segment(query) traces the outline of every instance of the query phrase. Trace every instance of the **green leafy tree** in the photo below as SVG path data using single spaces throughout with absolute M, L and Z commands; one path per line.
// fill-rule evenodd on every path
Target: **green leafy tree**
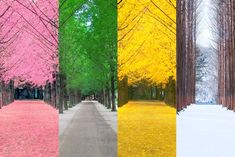
M 117 76 L 117 6 L 116 1 L 91 0 L 87 1 L 67 0 L 68 1 L 61 0 L 60 3 L 59 42 L 60 73 L 66 77 L 65 83 L 66 85 L 66 89 L 79 90 L 83 95 L 87 95 L 97 93 L 102 93 L 103 102 L 105 98 L 103 90 L 106 90 L 106 93 L 111 93 L 111 98 L 112 110 L 115 110 L 115 92 Z

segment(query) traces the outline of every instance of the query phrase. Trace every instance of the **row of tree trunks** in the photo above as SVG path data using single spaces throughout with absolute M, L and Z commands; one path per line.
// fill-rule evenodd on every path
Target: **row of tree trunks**
M 115 81 L 114 70 L 111 71 L 113 71 L 111 75 L 111 89 L 110 87 L 111 93 L 111 109 L 112 111 L 116 111 L 116 106 L 115 99 L 116 101 L 115 90 Z
M 96 94 L 97 95 L 97 99 L 99 103 L 103 104 L 106 108 L 113 110 L 111 111 L 116 111 L 115 94 L 115 90 L 114 93 L 112 92 L 111 88 L 107 87 L 105 88 L 101 91 Z
M 9 82 L 10 83 L 6 83 L 3 81 L 0 82 L 0 109 L 4 106 L 5 106 L 13 102 L 14 100 L 14 83 L 11 79 Z
M 175 79 L 174 81 L 173 77 L 171 77 L 168 79 L 168 83 L 166 85 L 165 91 L 165 95 L 164 100 L 166 104 L 170 105 L 175 106 L 176 102 L 176 94 L 175 83 Z
M 196 12 L 196 5 L 197 5 L 195 0 L 178 0 L 177 3 L 177 40 L 176 38 L 177 46 L 177 80 L 176 91 L 177 95 L 176 99 L 177 111 L 179 111 L 186 107 L 188 105 L 195 102 L 195 71 L 196 57 L 195 59 L 196 53 Z
M 129 98 L 128 93 L 128 78 L 126 75 L 123 79 L 118 81 L 118 106 L 120 107 L 127 103 L 128 103 Z
M 116 86 L 115 86 L 117 78 L 116 75 L 117 75 L 116 72 L 115 63 L 114 61 L 116 57 L 114 54 L 111 54 L 110 65 L 110 72 L 111 76 L 110 77 L 110 81 L 107 82 L 106 87 L 102 88 L 104 89 L 102 90 L 96 94 L 97 96 L 98 102 L 99 102 L 105 106 L 107 108 L 113 110 L 111 111 L 116 111 Z
M 66 85 L 66 76 L 63 74 L 57 74 L 56 77 L 56 106 L 59 110 L 59 113 L 63 113 L 64 110 L 68 110 L 68 108 L 70 108 L 76 105 L 81 102 L 82 99 L 81 92 L 79 89 L 68 89 Z
M 125 77 L 121 80 L 119 80 L 118 85 L 118 106 L 122 106 L 127 103 L 128 103 L 128 100 L 133 100 L 137 99 L 137 100 L 141 99 L 156 100 L 164 101 L 168 104 L 174 106 L 175 106 L 176 102 L 176 97 L 175 80 L 171 76 L 168 81 L 168 82 L 164 88 L 162 84 L 158 85 L 153 85 L 149 86 L 147 82 L 143 81 L 143 83 L 134 87 L 132 86 L 128 86 L 128 79 L 129 78 Z
M 177 110 L 180 111 L 189 104 L 194 103 L 195 99 L 195 56 L 196 52 L 195 39 L 196 22 L 195 18 L 195 14 L 197 7 L 195 4 L 196 0 L 195 1 L 185 0 L 178 0 L 177 3 Z M 218 50 L 219 69 L 218 73 L 219 75 L 218 90 L 218 103 L 223 105 L 229 109 L 235 110 L 235 70 L 234 72 L 235 64 L 235 15 L 235 0 L 218 0 L 216 5 L 217 13 L 217 21 L 216 26 L 218 29 L 218 42 L 217 40 Z
M 163 84 L 156 85 L 140 84 L 132 86 L 127 86 L 128 94 L 122 93 L 120 94 L 123 95 L 125 94 L 128 103 L 128 100 L 157 100 L 164 101 L 164 100 L 168 94 L 171 94 L 170 91 L 166 93 L 166 89 L 168 89 L 170 84 L 168 83 L 165 88 L 163 85 Z M 175 93 L 175 92 L 176 91 L 172 92 Z M 173 83 L 172 85 L 174 85 Z M 174 86 L 173 88 L 175 88 Z
M 44 87 L 44 97 L 43 95 L 44 102 L 45 102 L 56 108 L 56 86 L 55 88 L 56 84 L 55 81 L 51 82 L 47 81 L 45 86 Z
M 42 86 L 36 87 L 27 86 L 23 88 L 17 87 L 14 89 L 14 99 L 17 100 L 22 99 L 20 100 L 25 99 L 41 99 L 42 101 L 43 97 L 43 90 Z M 27 95 L 21 93 L 25 93 L 23 92 L 27 91 Z
M 226 1 L 219 0 L 217 6 L 217 11 L 218 13 L 217 20 L 219 36 L 218 44 L 219 56 L 219 77 L 218 102 L 229 109 L 234 110 L 235 112 L 235 70 L 234 72 L 235 66 L 235 33 L 234 35 L 235 29 L 235 0 L 224 0 Z
M 155 86 L 156 94 L 156 100 L 158 100 L 163 101 L 165 97 L 165 93 L 166 93 L 164 88 L 162 84 Z

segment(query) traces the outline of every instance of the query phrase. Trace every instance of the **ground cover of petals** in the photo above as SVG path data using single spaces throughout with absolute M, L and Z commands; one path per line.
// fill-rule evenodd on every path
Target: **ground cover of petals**
M 42 101 L 17 101 L 7 106 L 3 107 L 0 111 L 0 157 L 58 157 L 58 115 L 56 110 L 47 104 Z
M 176 112 L 175 108 L 168 106 L 161 102 L 153 101 L 132 101 L 122 107 L 118 111 L 118 156 L 121 157 L 175 157 L 176 155 Z

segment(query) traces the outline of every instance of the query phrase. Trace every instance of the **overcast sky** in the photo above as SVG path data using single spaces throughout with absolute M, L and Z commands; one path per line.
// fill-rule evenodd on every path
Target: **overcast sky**
M 198 34 L 197 35 L 197 44 L 202 46 L 206 46 L 208 47 L 213 42 L 211 41 L 214 37 L 215 38 L 210 28 L 210 27 L 214 26 L 212 25 L 213 17 L 212 15 L 216 14 L 211 10 L 214 10 L 210 7 L 212 7 L 210 3 L 211 3 L 211 0 L 202 0 L 202 3 L 199 9 L 198 8 L 198 13 L 200 13 L 199 17 L 198 15 L 198 19 L 200 22 L 198 23 L 197 30 Z

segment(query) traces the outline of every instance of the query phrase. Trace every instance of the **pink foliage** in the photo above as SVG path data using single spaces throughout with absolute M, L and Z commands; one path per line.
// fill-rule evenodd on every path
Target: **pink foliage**
M 59 153 L 58 126 L 58 115 L 57 110 L 46 104 L 41 101 L 17 101 L 5 107 L 0 112 L 0 156 L 3 157 L 58 157 Z
M 10 79 L 14 79 L 17 86 L 20 83 L 29 82 L 35 85 L 44 85 L 47 80 L 52 81 L 53 79 L 52 75 L 58 68 L 58 4 L 58 0 L 0 0 L 0 61 L 3 65 L 0 64 L 1 68 L 3 68 L 1 76 L 6 82 Z

